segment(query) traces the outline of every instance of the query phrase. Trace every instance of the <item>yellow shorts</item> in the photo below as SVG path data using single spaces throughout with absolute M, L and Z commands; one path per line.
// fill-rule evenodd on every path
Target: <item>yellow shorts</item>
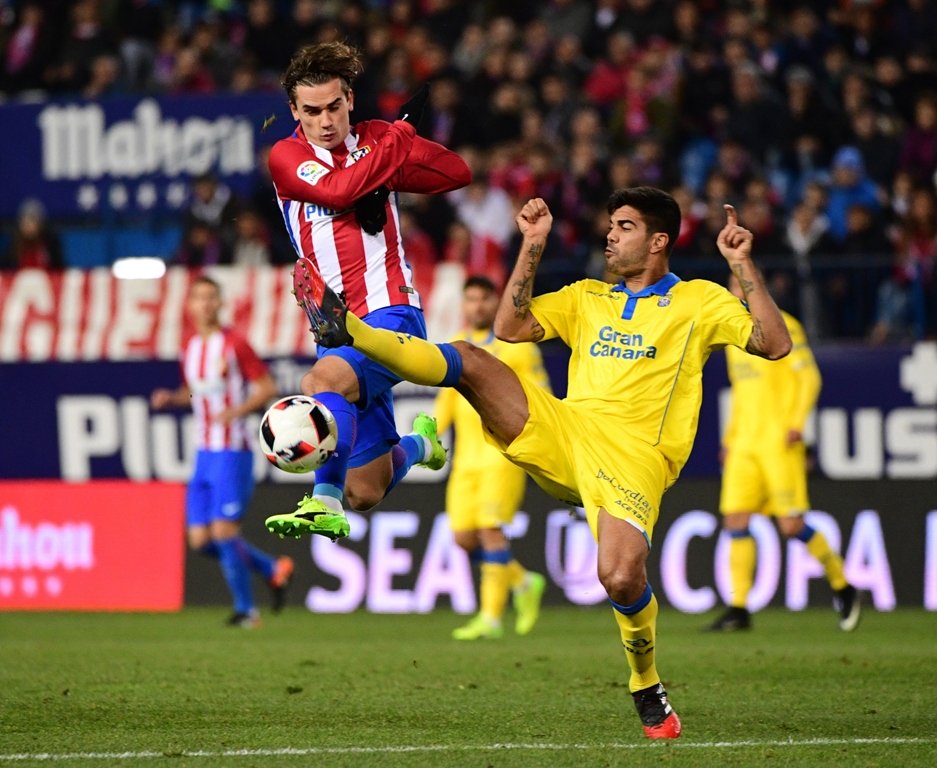
M 803 514 L 809 507 L 806 473 L 806 452 L 804 444 L 798 444 L 779 451 L 753 452 L 749 451 L 729 450 L 724 464 L 720 496 L 720 511 L 725 514 L 755 512 L 779 517 Z
M 526 487 L 526 475 L 523 470 L 505 461 L 497 467 L 485 466 L 454 470 L 449 479 L 446 490 L 446 507 L 450 526 L 453 531 L 478 530 L 488 528 L 499 528 L 511 522 L 523 499 Z
M 628 438 L 624 427 L 619 430 L 606 414 L 597 414 L 586 408 L 567 403 L 522 378 L 521 382 L 528 400 L 529 418 L 520 435 L 509 445 L 504 445 L 486 431 L 486 438 L 515 464 L 521 467 L 549 494 L 566 503 L 583 507 L 594 536 L 597 532 L 598 509 L 604 508 L 608 513 L 633 525 L 642 532 L 650 544 L 664 491 L 673 481 L 668 464 L 660 452 L 643 442 Z

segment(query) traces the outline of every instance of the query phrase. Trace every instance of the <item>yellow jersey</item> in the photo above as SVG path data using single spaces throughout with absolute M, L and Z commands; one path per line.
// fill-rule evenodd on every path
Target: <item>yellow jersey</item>
M 464 397 L 453 388 L 444 388 L 438 393 L 435 404 L 435 413 L 439 434 L 444 433 L 450 426 L 454 426 L 456 434 L 456 446 L 452 456 L 452 472 L 456 473 L 463 464 L 472 468 L 498 466 L 509 464 L 500 451 L 485 440 L 480 417 Z M 533 343 L 509 343 L 497 339 L 492 330 L 463 332 L 452 341 L 465 340 L 487 351 L 510 367 L 521 379 L 527 379 L 549 391 L 550 387 L 539 348 Z
M 608 429 L 602 438 L 620 441 L 639 440 L 657 449 L 669 464 L 671 479 L 676 477 L 688 457 L 696 434 L 702 395 L 702 369 L 712 350 L 731 345 L 745 348 L 754 325 L 746 306 L 721 285 L 705 280 L 683 281 L 671 272 L 654 284 L 634 293 L 620 283 L 614 286 L 597 280 L 583 280 L 532 300 L 531 310 L 545 331 L 545 339 L 560 337 L 571 349 L 566 401 L 604 416 Z
M 722 440 L 724 447 L 739 450 L 761 450 L 773 445 L 783 447 L 790 429 L 803 433 L 808 418 L 816 403 L 821 389 L 822 379 L 801 324 L 790 314 L 781 312 L 791 337 L 793 349 L 787 357 L 773 361 L 750 355 L 742 350 L 731 348 L 726 349 L 727 368 L 732 389 L 730 414 Z

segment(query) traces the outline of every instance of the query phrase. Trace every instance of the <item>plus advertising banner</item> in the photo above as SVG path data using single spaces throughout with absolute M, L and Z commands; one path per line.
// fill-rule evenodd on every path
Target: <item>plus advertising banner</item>
M 98 481 L 88 484 L 69 484 L 52 481 L 0 482 L 0 610 L 47 610 L 172 611 L 181 608 L 184 563 L 183 520 L 184 487 L 180 484 Z
M 17 149 L 4 156 L 4 182 L 0 187 L 0 217 L 13 217 L 24 198 L 39 198 L 52 216 L 83 216 L 91 214 L 146 214 L 178 211 L 185 202 L 189 178 L 212 170 L 235 191 L 246 193 L 254 177 L 259 148 L 289 134 L 294 126 L 282 93 L 244 95 L 116 97 L 95 103 L 83 100 L 0 105 L 0 144 Z

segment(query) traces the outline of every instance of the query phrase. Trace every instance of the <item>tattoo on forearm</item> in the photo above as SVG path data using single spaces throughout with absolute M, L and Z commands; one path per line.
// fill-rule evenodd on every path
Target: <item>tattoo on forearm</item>
M 748 279 L 743 278 L 741 265 L 736 264 L 729 267 L 737 279 L 744 295 L 747 296 L 754 290 L 755 286 L 754 282 Z
M 535 321 L 533 326 L 531 330 L 531 341 L 536 342 L 540 341 L 545 337 L 545 332 L 543 328 L 539 323 Z
M 515 309 L 515 317 L 521 318 L 527 316 L 532 296 L 533 280 L 543 249 L 542 244 L 532 244 L 527 251 L 527 259 L 523 267 L 524 276 L 513 284 L 515 289 L 512 295 L 512 302 Z M 543 331 L 541 327 L 540 331 L 542 339 Z
M 753 327 L 751 335 L 746 347 L 746 351 L 753 353 L 759 353 L 763 351 L 765 347 L 765 336 L 761 321 L 757 318 L 753 318 Z

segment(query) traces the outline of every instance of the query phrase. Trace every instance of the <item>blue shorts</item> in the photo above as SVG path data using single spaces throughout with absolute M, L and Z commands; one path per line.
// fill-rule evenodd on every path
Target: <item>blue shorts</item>
M 253 454 L 246 450 L 197 450 L 195 468 L 187 489 L 186 508 L 187 526 L 206 526 L 217 520 L 240 521 L 248 506 L 254 488 L 253 469 Z
M 327 349 L 319 346 L 318 357 L 337 356 L 348 362 L 356 373 L 360 395 L 358 402 L 357 436 L 349 461 L 349 467 L 359 467 L 388 452 L 400 439 L 396 426 L 391 388 L 403 380 L 383 366 L 375 362 L 356 349 L 349 347 Z M 399 305 L 373 311 L 363 318 L 370 326 L 404 333 L 426 340 L 426 326 L 422 310 L 409 306 Z

